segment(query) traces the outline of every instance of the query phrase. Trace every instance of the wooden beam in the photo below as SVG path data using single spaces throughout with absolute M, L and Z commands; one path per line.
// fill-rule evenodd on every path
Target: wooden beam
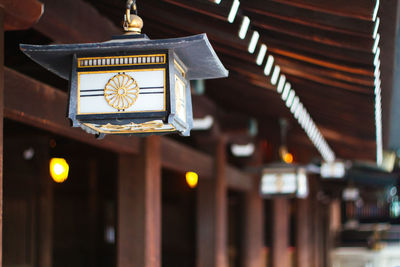
M 293 51 L 280 55 L 279 52 L 282 48 L 275 54 L 275 50 L 273 46 L 270 49 L 273 53 L 276 63 L 280 65 L 282 73 L 289 74 L 318 83 L 343 90 L 344 89 L 353 92 L 368 94 L 372 94 L 373 90 L 373 77 L 368 75 L 350 73 L 341 69 L 330 68 L 330 67 L 325 68 L 320 66 L 314 62 L 307 62 L 290 56 L 293 55 Z M 224 45 L 216 42 L 213 47 L 219 52 L 224 53 L 223 60 L 231 72 L 236 72 L 243 76 L 247 76 L 246 80 L 249 80 L 252 84 L 254 80 L 260 82 L 263 86 L 269 89 L 274 90 L 276 89 L 268 83 L 265 82 L 265 77 L 262 71 L 262 67 L 255 65 L 255 58 L 249 57 L 245 50 L 237 51 L 235 49 L 224 47 Z M 319 60 L 317 63 L 321 62 L 326 63 L 327 60 Z M 344 66 L 342 61 L 340 64 L 333 67 Z M 240 65 L 237 64 L 238 61 L 242 61 Z M 372 67 L 371 69 L 371 74 L 372 76 Z
M 284 56 L 301 61 L 311 64 L 330 69 L 337 70 L 354 74 L 364 75 L 368 76 L 373 77 L 373 70 L 372 66 L 368 66 L 368 68 L 356 66 L 349 66 L 349 64 L 345 64 L 337 62 L 331 61 L 326 60 L 319 57 L 304 53 L 302 54 L 296 53 L 292 51 L 274 47 L 270 51 L 274 54 L 278 54 Z
M 340 71 L 330 70 L 323 69 L 318 67 L 306 64 L 302 62 L 297 62 L 283 57 L 275 57 L 276 61 L 281 67 L 282 72 L 305 78 L 309 80 L 336 87 L 346 89 L 350 91 L 365 93 L 370 94 L 373 89 L 373 81 L 370 77 L 359 75 L 345 73 Z M 316 74 L 304 76 L 299 74 L 309 73 L 309 71 Z
M 357 50 L 368 52 L 372 51 L 373 43 L 372 33 L 367 37 L 363 36 L 363 37 L 347 34 L 329 31 L 311 26 L 294 23 L 274 18 L 256 14 L 252 14 L 252 18 L 254 22 L 254 26 L 260 29 L 264 33 L 273 32 L 284 34 L 288 36 L 306 40 L 328 46 L 338 47 L 342 49 Z
M 373 54 L 369 51 L 361 51 L 355 50 L 355 51 L 332 46 L 327 46 L 323 44 L 305 40 L 296 42 L 297 38 L 279 38 L 282 36 L 278 35 L 276 36 L 267 36 L 265 40 L 270 48 L 279 49 L 287 52 L 291 52 L 295 55 L 300 55 L 307 56 L 309 61 L 319 63 L 315 60 L 321 59 L 327 61 L 331 65 L 327 64 L 325 65 L 331 68 L 343 68 L 345 66 L 362 67 L 362 65 L 367 66 L 371 66 L 373 62 Z
M 3 247 L 2 243 L 3 231 L 3 171 L 3 150 L 4 146 L 3 145 L 3 130 L 4 108 L 4 10 L 0 5 L 0 266 L 2 266 L 3 260 L 3 253 L 2 255 Z
M 361 20 L 339 16 L 331 14 L 319 12 L 315 12 L 309 9 L 287 5 L 286 4 L 273 1 L 250 1 L 245 3 L 241 6 L 246 13 L 249 12 L 256 13 L 265 16 L 277 18 L 281 20 L 304 25 L 311 26 L 315 28 L 336 32 L 351 34 L 358 36 L 371 36 L 373 29 L 373 22 L 368 20 Z
M 173 170 L 181 172 L 189 171 L 193 171 L 197 172 L 201 179 L 203 178 L 208 179 L 212 178 L 214 169 L 213 164 L 213 158 L 207 154 L 197 151 L 177 142 L 167 138 L 162 138 L 161 147 L 161 155 L 162 163 L 163 167 Z
M 140 154 L 136 156 L 124 155 L 119 155 L 118 192 L 117 196 L 118 202 L 117 255 L 117 267 L 135 267 L 139 266 L 148 267 L 157 267 L 161 266 L 161 161 L 160 157 L 161 149 L 161 141 L 159 136 L 152 136 L 145 139 Z
M 197 267 L 228 267 L 227 254 L 227 206 L 226 161 L 226 145 L 224 140 L 218 140 L 215 149 L 215 168 L 214 179 L 204 180 L 200 182 L 198 187 L 197 206 Z
M 211 2 L 207 3 L 198 1 L 191 1 L 190 5 L 189 3 L 185 1 L 169 0 L 163 0 L 163 1 L 168 3 L 174 5 L 205 15 L 222 21 L 226 21 L 229 14 L 228 10 L 220 7 L 225 6 L 227 6 L 226 2 L 224 3 L 222 2 L 220 6 L 216 6 L 214 1 L 212 4 Z
M 368 21 L 372 19 L 373 7 L 373 1 L 365 1 L 361 0 L 352 2 L 350 5 L 348 1 L 343 0 L 339 0 L 327 2 L 322 2 L 318 0 L 273 0 L 276 2 L 282 3 L 291 6 L 299 7 L 317 12 L 331 14 L 338 16 L 353 18 Z
M 277 267 L 289 267 L 289 256 L 288 252 L 289 244 L 289 199 L 281 197 L 273 199 L 273 217 L 272 240 L 272 266 Z
M 26 0 L 22 1 L 8 0 L 0 0 L 0 6 L 2 6 L 4 10 L 4 30 L 8 31 L 9 30 L 19 30 L 28 29 L 38 21 L 41 16 L 43 12 L 43 4 L 36 0 Z
M 227 186 L 231 189 L 242 191 L 252 191 L 255 185 L 251 175 L 247 174 L 244 173 L 233 167 L 228 165 L 226 169 L 226 172 Z
M 107 18 L 102 15 L 90 4 L 82 0 L 67 1 L 63 0 L 45 0 L 45 11 L 40 21 L 33 27 L 37 30 L 57 42 L 65 43 L 107 41 L 114 35 L 118 35 L 122 34 L 122 27 L 117 27 Z M 122 22 L 125 10 L 121 10 L 121 20 Z
M 71 128 L 69 121 L 66 116 L 68 101 L 68 97 L 66 93 L 44 84 L 17 72 L 7 68 L 5 70 L 5 116 L 8 118 L 61 135 L 79 141 L 105 149 L 121 153 L 138 154 L 140 138 L 117 136 L 108 136 L 101 140 L 96 140 L 93 135 L 87 134 L 82 130 L 77 128 Z M 29 99 L 29 101 L 24 101 L 24 99 Z

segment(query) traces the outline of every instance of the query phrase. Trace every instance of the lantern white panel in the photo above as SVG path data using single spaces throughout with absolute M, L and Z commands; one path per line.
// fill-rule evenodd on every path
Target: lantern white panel
M 299 169 L 297 178 L 298 180 L 297 196 L 300 198 L 306 198 L 308 195 L 308 179 L 306 174 L 306 170 L 304 168 L 300 168 L 302 169 Z
M 296 174 L 294 173 L 285 173 L 281 174 L 271 173 L 267 173 L 262 176 L 261 187 L 261 193 L 266 194 L 291 194 L 296 192 L 297 187 L 297 183 Z
M 176 75 L 175 76 L 175 86 L 176 106 L 176 111 L 178 118 L 179 118 L 184 122 L 186 122 L 186 103 L 185 92 L 186 86 L 184 82 Z
M 157 112 L 166 110 L 166 96 L 165 69 L 154 69 L 150 70 L 135 70 L 113 71 L 87 72 L 78 72 L 78 114 L 96 114 L 119 113 L 142 112 Z M 105 96 L 105 87 L 114 91 L 107 90 L 109 97 L 107 100 Z M 116 99 L 120 100 L 121 104 L 117 104 Z M 111 97 L 110 92 L 116 95 Z

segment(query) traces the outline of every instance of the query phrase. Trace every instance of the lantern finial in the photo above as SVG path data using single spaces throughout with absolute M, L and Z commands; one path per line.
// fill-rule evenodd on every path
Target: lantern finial
M 136 0 L 128 0 L 126 6 L 126 13 L 124 17 L 124 22 L 123 26 L 125 31 L 129 34 L 140 34 L 143 26 L 143 21 L 137 14 Z M 132 9 L 134 14 L 131 14 L 131 9 Z

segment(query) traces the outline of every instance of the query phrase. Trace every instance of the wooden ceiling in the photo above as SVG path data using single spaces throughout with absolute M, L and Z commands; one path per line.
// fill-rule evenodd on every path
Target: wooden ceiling
M 292 128 L 288 136 L 292 148 L 311 149 L 305 147 L 309 141 L 281 100 L 279 95 L 267 80 L 263 73 L 263 68 L 255 64 L 255 55 L 250 55 L 246 50 L 252 34 L 248 34 L 244 40 L 237 37 L 242 15 L 250 17 L 252 29 L 260 31 L 261 41 L 268 45 L 268 52 L 272 54 L 320 129 L 337 156 L 344 158 L 375 159 L 374 89 L 373 85 L 374 77 L 373 55 L 372 51 L 374 23 L 371 19 L 376 2 L 363 0 L 353 1 L 283 0 L 269 1 L 253 0 L 241 1 L 241 12 L 233 24 L 229 24 L 226 20 L 232 1 L 223 0 L 219 6 L 210 1 L 160 0 L 137 1 L 140 14 L 145 22 L 144 31 L 152 38 L 166 38 L 206 32 L 220 57 L 230 71 L 229 79 L 207 81 L 207 95 L 227 111 L 238 111 L 258 120 L 262 133 L 279 132 L 278 121 L 281 116 L 290 119 Z M 91 2 L 103 13 L 108 14 L 118 24 L 121 5 L 120 1 L 96 1 Z
M 255 60 L 258 49 L 254 55 L 247 53 L 251 33 L 243 41 L 238 36 L 242 16 L 247 15 L 251 21 L 251 29 L 260 31 L 260 41 L 268 45 L 268 54 L 272 54 L 312 117 L 338 158 L 375 160 L 375 150 L 374 91 L 373 38 L 374 23 L 372 17 L 376 1 L 358 0 L 349 1 L 339 0 L 330 1 L 310 0 L 242 0 L 239 13 L 232 25 L 226 20 L 233 0 L 222 0 L 220 5 L 204 0 L 137 0 L 139 14 L 144 20 L 143 32 L 153 39 L 179 37 L 206 32 L 220 59 L 230 72 L 230 78 L 206 81 L 206 95 L 221 109 L 226 112 L 257 119 L 259 128 L 259 137 L 273 143 L 279 143 L 279 119 L 283 117 L 288 119 L 291 126 L 288 135 L 288 145 L 290 150 L 301 155 L 300 159 L 306 161 L 319 154 L 285 105 L 280 96 L 263 73 L 263 66 L 257 66 Z M 126 0 L 86 0 L 102 14 L 120 28 Z M 97 25 L 85 25 L 85 20 L 71 23 L 82 23 L 83 30 Z M 38 28 L 42 27 L 39 21 Z

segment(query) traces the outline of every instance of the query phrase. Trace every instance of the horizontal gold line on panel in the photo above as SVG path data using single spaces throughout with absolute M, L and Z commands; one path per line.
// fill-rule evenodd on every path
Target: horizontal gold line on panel
M 141 65 L 162 64 L 166 64 L 166 55 L 164 54 L 154 54 L 146 55 L 148 54 L 144 55 L 138 55 L 118 56 L 98 57 L 94 57 L 78 58 L 78 67 L 81 68 L 89 68 L 100 67 L 120 66 Z M 83 63 L 84 61 L 93 60 L 109 60 L 122 59 L 132 59 L 132 63 L 123 63 L 113 64 L 109 63 L 93 65 L 84 65 Z M 133 61 L 134 59 L 145 58 L 151 58 L 153 57 L 158 57 L 162 58 L 160 62 L 150 62 L 142 63 L 144 62 L 138 63 L 139 62 L 134 63 Z

